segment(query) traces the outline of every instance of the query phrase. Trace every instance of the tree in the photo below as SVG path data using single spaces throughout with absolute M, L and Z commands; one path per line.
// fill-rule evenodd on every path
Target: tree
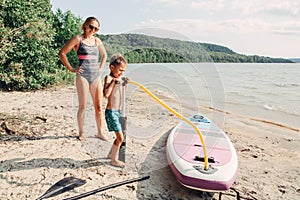
M 55 48 L 59 49 L 69 40 L 75 35 L 80 33 L 81 31 L 80 29 L 83 22 L 82 18 L 77 17 L 74 15 L 69 11 L 68 11 L 64 13 L 59 9 L 55 12 L 53 23 L 53 28 L 56 32 L 54 39 Z M 67 56 L 69 61 L 72 66 L 77 66 L 78 64 L 78 59 L 76 54 L 75 51 L 71 51 Z
M 5 0 L 7 1 L 2 1 L 0 14 L 1 18 L 1 47 L 0 80 L 0 85 L 2 89 L 10 90 L 39 89 L 55 82 L 57 56 L 57 52 L 54 47 L 53 40 L 55 33 L 52 27 L 53 19 L 53 13 L 51 9 L 51 5 L 49 0 L 32 0 L 28 1 L 20 0 Z
M 16 90 L 37 89 L 62 82 L 69 83 L 74 77 L 72 74 L 68 73 L 60 62 L 57 54 L 60 48 L 72 37 L 80 32 L 80 27 L 82 23 L 82 19 L 73 15 L 70 11 L 63 13 L 60 9 L 56 13 L 52 13 L 50 0 L 30 0 L 25 1 L 21 0 L 3 0 L 0 4 L 0 84 L 1 89 L 8 90 Z M 76 66 L 78 62 L 75 52 L 71 52 L 68 57 L 72 65 Z

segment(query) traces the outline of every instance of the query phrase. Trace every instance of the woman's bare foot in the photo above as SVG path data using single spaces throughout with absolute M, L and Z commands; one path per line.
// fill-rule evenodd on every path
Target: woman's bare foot
M 76 138 L 81 141 L 86 141 L 86 139 L 83 135 L 80 135 Z
M 117 160 L 111 160 L 111 164 L 114 166 L 118 167 L 122 167 L 122 169 L 125 165 L 125 163 L 121 161 Z
M 98 138 L 104 141 L 108 141 L 108 139 L 100 132 L 98 132 L 97 137 Z
M 109 154 L 107 156 L 108 159 L 111 159 L 112 157 L 111 152 L 109 152 Z

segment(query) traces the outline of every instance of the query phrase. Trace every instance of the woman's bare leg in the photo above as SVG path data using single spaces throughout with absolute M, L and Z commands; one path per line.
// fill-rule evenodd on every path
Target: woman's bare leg
M 88 96 L 88 91 L 89 85 L 86 79 L 79 75 L 77 75 L 76 78 L 76 84 L 78 99 L 79 103 L 78 108 L 77 117 L 79 132 L 79 140 L 85 140 L 85 138 L 83 134 L 84 132 L 83 127 L 84 129 L 84 125 L 85 111 L 87 106 Z
M 103 124 L 102 107 L 102 96 L 103 98 L 102 91 L 102 86 L 100 77 L 96 79 L 95 79 L 93 83 L 90 86 L 90 90 L 92 97 L 94 106 L 95 114 L 95 118 L 97 126 L 98 131 L 97 136 L 101 139 L 105 141 L 108 141 L 106 137 L 104 135 L 102 131 Z

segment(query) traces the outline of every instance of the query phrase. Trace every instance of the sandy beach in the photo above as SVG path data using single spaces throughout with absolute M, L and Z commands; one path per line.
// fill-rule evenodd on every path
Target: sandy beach
M 223 129 L 231 139 L 238 153 L 239 169 L 237 178 L 230 191 L 214 194 L 191 190 L 184 187 L 177 182 L 168 166 L 165 153 L 165 146 L 169 131 L 180 121 L 175 116 L 169 113 L 158 105 L 146 110 L 145 105 L 155 104 L 151 99 L 141 92 L 130 99 L 129 106 L 128 127 L 126 158 L 126 166 L 122 169 L 111 166 L 106 156 L 114 138 L 114 133 L 109 133 L 104 122 L 104 133 L 110 140 L 107 142 L 95 138 L 95 127 L 91 104 L 86 117 L 87 140 L 83 142 L 76 139 L 77 133 L 75 114 L 76 94 L 74 86 L 63 86 L 32 92 L 0 92 L 0 199 L 16 200 L 35 199 L 42 195 L 51 185 L 65 177 L 72 176 L 86 180 L 86 184 L 52 198 L 53 199 L 61 199 L 73 196 L 117 182 L 145 175 L 150 175 L 150 179 L 126 185 L 105 191 L 85 198 L 90 199 L 215 199 L 298 199 L 300 195 L 300 129 L 290 129 L 258 119 L 251 119 L 246 116 L 241 116 L 236 113 L 225 113 Z M 217 110 L 202 107 L 203 114 L 208 115 Z M 149 132 L 147 127 L 156 130 L 156 132 Z

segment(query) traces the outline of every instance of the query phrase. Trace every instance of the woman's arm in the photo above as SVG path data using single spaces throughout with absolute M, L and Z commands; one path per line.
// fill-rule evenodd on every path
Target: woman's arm
M 78 36 L 75 36 L 71 39 L 63 46 L 58 55 L 59 55 L 59 57 L 62 62 L 66 67 L 66 68 L 72 72 L 77 72 L 77 69 L 73 68 L 70 64 L 68 60 L 67 55 L 72 49 L 76 47 L 76 44 L 77 46 L 80 40 L 80 36 L 76 35 Z
M 101 71 L 103 68 L 107 59 L 107 55 L 106 51 L 102 42 L 98 37 L 96 41 L 97 41 L 99 51 L 101 56 L 101 60 L 99 70 Z

